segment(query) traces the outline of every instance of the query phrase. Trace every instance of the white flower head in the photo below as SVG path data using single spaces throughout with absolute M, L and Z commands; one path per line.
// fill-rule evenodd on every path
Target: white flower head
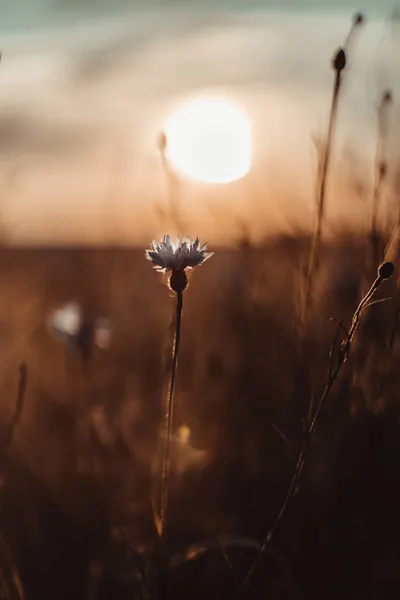
M 55 310 L 47 317 L 46 322 L 48 328 L 54 336 L 72 346 L 78 346 L 85 342 L 85 338 L 87 337 L 93 340 L 94 344 L 103 349 L 109 349 L 111 342 L 111 325 L 109 319 L 104 318 L 90 319 L 84 318 L 83 312 L 81 306 L 76 302 L 72 302 L 66 304 Z
M 187 235 L 181 243 L 178 235 L 175 243 L 169 235 L 165 235 L 162 242 L 152 241 L 152 249 L 145 251 L 146 258 L 151 261 L 158 272 L 164 273 L 170 271 L 182 271 L 193 268 L 202 264 L 215 253 L 206 252 L 208 246 L 205 244 L 201 245 L 198 237 L 193 243 Z
M 81 326 L 82 315 L 81 308 L 77 302 L 71 302 L 53 311 L 46 320 L 48 328 L 50 329 L 55 336 L 63 340 L 74 337 L 78 334 Z

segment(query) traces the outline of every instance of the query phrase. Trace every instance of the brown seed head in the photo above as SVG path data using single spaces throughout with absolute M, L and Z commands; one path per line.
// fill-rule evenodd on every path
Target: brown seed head
M 378 269 L 378 276 L 382 279 L 387 279 L 391 278 L 394 272 L 394 265 L 392 262 L 388 261 L 386 262 L 381 264 Z
M 344 49 L 343 48 L 339 48 L 335 54 L 332 61 L 332 65 L 334 70 L 338 72 L 339 72 L 345 69 L 346 65 L 346 54 Z
M 364 23 L 365 19 L 364 15 L 361 13 L 359 12 L 355 14 L 353 18 L 353 23 L 355 27 Z

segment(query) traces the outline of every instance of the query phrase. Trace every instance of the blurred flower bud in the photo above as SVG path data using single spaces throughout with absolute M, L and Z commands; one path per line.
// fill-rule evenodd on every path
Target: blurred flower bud
M 387 173 L 387 165 L 385 162 L 381 162 L 379 165 L 379 174 L 381 178 L 382 178 L 386 177 Z
M 390 90 L 386 90 L 382 95 L 382 104 L 389 104 L 392 102 L 393 98 L 392 93 Z
M 333 60 L 332 61 L 332 65 L 335 71 L 339 72 L 343 70 L 346 66 L 346 54 L 344 49 L 343 48 L 339 48 L 334 56 Z
M 161 132 L 158 137 L 157 144 L 160 151 L 160 152 L 164 152 L 167 146 L 167 137 L 165 133 L 166 132 Z
M 364 23 L 365 19 L 364 15 L 361 13 L 359 12 L 355 14 L 353 18 L 353 23 L 355 27 Z

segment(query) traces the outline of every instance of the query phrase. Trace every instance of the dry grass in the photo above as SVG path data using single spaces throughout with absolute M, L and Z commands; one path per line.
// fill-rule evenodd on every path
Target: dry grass
M 155 540 L 148 500 L 157 498 L 158 451 L 161 430 L 164 357 L 173 302 L 138 250 L 37 249 L 0 251 L 2 355 L 2 429 L 5 433 L 15 405 L 18 364 L 25 359 L 30 370 L 25 408 L 13 443 L 10 473 L 2 492 L 2 528 L 17 560 L 28 597 L 87 598 L 89 564 L 100 564 L 97 598 L 135 597 L 135 574 L 128 556 L 115 554 L 120 527 L 134 550 L 149 548 Z M 300 388 L 293 398 L 291 384 L 296 367 L 296 304 L 298 300 L 298 257 L 307 252 L 308 240 L 287 238 L 271 241 L 262 248 L 220 249 L 207 266 L 197 271 L 186 294 L 174 419 L 176 430 L 183 424 L 191 428 L 190 446 L 175 445 L 173 452 L 169 526 L 172 544 L 179 546 L 221 534 L 238 534 L 260 540 L 276 515 L 290 480 L 302 435 L 301 425 L 309 403 L 308 388 Z M 274 544 L 284 556 L 306 598 L 377 597 L 384 584 L 389 599 L 399 585 L 398 455 L 400 448 L 398 346 L 388 353 L 385 345 L 395 322 L 395 303 L 370 308 L 362 335 L 367 335 L 368 346 L 360 341 L 325 409 L 300 490 Z M 363 240 L 343 238 L 333 246 L 324 246 L 314 296 L 312 361 L 313 385 L 317 394 L 323 388 L 333 330 L 328 318 L 334 316 L 348 322 L 357 303 L 364 258 Z M 82 380 L 79 357 L 67 360 L 64 347 L 47 333 L 43 323 L 47 311 L 70 299 L 78 299 L 92 315 L 110 315 L 116 332 L 111 351 L 96 350 Z M 208 557 L 197 585 L 180 568 L 178 596 L 163 587 L 163 597 L 221 597 L 221 562 Z M 283 580 L 275 567 L 267 566 L 262 584 L 278 599 Z

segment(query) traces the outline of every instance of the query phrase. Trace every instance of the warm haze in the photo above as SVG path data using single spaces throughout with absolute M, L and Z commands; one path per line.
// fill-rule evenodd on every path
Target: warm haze
M 314 0 L 0 0 L 0 495 L 0 598 L 14 600 L 261 600 L 398 600 L 400 585 L 400 389 L 399 168 L 400 20 L 387 0 Z
M 256 236 L 311 227 L 316 162 L 314 141 L 325 132 L 333 75 L 329 67 L 332 52 L 344 41 L 354 9 L 365 10 L 367 23 L 353 40 L 343 96 L 339 108 L 339 123 L 329 188 L 327 233 L 334 222 L 363 226 L 365 201 L 359 198 L 356 176 L 371 185 L 376 133 L 375 107 L 383 87 L 391 86 L 396 100 L 400 75 L 393 59 L 400 47 L 400 33 L 391 2 L 382 2 L 378 11 L 370 1 L 312 6 L 311 2 L 305 9 L 274 4 L 219 5 L 153 4 L 129 9 L 126 2 L 96 10 L 89 1 L 81 11 L 66 3 L 30 2 L 28 8 L 20 1 L 0 4 L 0 46 L 4 57 L 0 66 L 0 173 L 2 181 L 1 218 L 9 240 L 18 243 L 134 243 L 162 233 L 159 220 L 167 204 L 165 180 L 156 141 L 169 116 L 189 99 L 222 97 L 241 106 L 248 116 L 254 133 L 251 171 L 239 181 L 215 187 L 184 180 L 175 189 L 181 208 L 185 228 L 190 234 L 196 222 L 196 232 L 211 240 L 231 241 L 244 221 Z M 395 139 L 398 122 L 396 104 L 391 136 Z

